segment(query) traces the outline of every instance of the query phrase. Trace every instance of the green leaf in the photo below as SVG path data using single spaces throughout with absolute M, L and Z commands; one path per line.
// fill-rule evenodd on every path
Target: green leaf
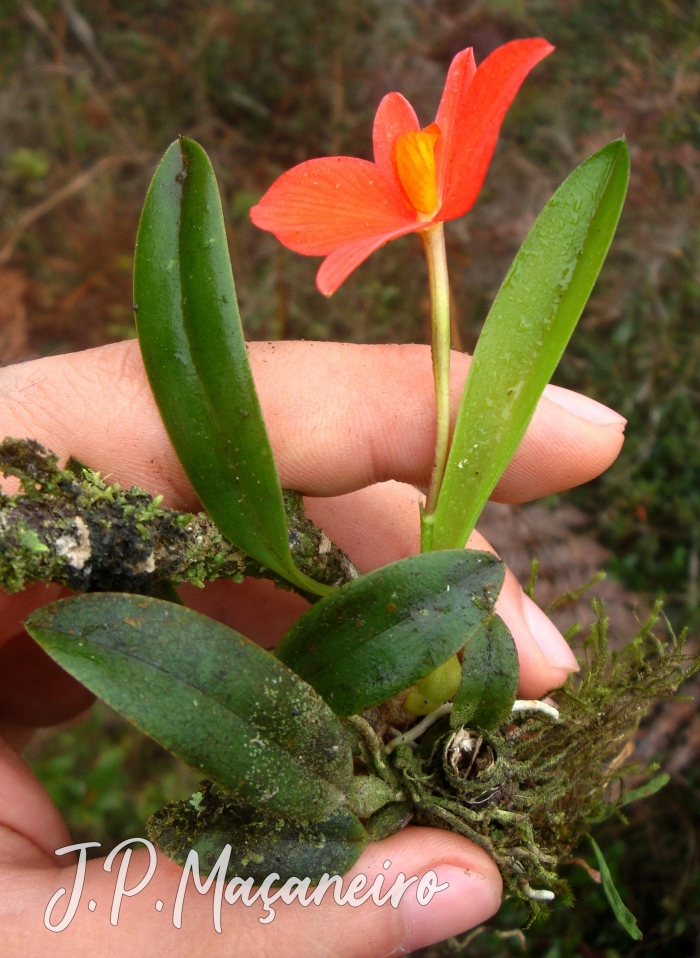
M 259 885 L 274 871 L 281 877 L 275 884 L 281 884 L 293 877 L 302 880 L 307 878 L 316 885 L 324 873 L 342 875 L 352 867 L 368 843 L 368 835 L 356 816 L 344 808 L 338 809 L 325 819 L 315 822 L 298 822 L 267 815 L 259 809 L 226 796 L 196 793 L 191 799 L 172 803 L 154 814 L 146 826 L 148 836 L 172 860 L 183 866 L 192 848 L 198 852 L 201 874 L 209 875 L 226 844 L 233 846 L 225 878 L 252 878 Z
M 667 785 L 670 780 L 670 775 L 666 773 L 661 773 L 640 786 L 624 792 L 615 805 L 616 810 L 635 801 L 651 796 Z
M 168 434 L 186 473 L 204 507 L 227 539 L 251 556 L 301 588 L 318 595 L 328 594 L 332 588 L 315 583 L 295 567 L 291 557 L 281 488 L 249 364 L 238 308 L 220 200 L 213 168 L 204 150 L 194 141 L 182 137 L 166 151 L 150 186 L 139 224 L 134 267 L 134 297 L 139 342 L 147 375 Z
M 613 237 L 625 197 L 629 173 L 629 154 L 624 140 L 616 140 L 589 158 L 568 177 L 542 211 L 514 260 L 488 316 L 475 351 L 461 403 L 445 475 L 434 516 L 432 549 L 463 548 L 488 498 L 519 445 L 544 388 L 552 376 L 590 294 Z
M 601 850 L 590 834 L 586 835 L 590 842 L 596 857 L 601 877 L 602 886 L 609 903 L 616 918 L 634 940 L 640 940 L 643 936 L 637 925 L 635 917 L 624 904 L 614 884 L 608 867 Z
M 453 550 L 416 555 L 381 568 L 348 583 L 307 611 L 284 637 L 275 654 L 314 687 L 339 716 L 354 715 L 409 687 L 457 652 L 487 618 L 503 582 L 504 565 L 491 554 L 474 551 Z
M 462 660 L 462 676 L 450 718 L 452 728 L 467 725 L 473 728 L 489 729 L 498 727 L 507 719 L 517 695 L 519 676 L 518 654 L 513 638 L 507 626 L 498 615 L 494 614 L 483 622 L 465 647 Z
M 353 773 L 350 748 L 344 729 L 330 709 L 308 685 L 265 650 L 227 627 L 189 609 L 166 601 L 127 594 L 86 594 L 52 603 L 34 612 L 25 624 L 30 634 L 58 664 L 166 748 L 244 800 L 264 806 L 270 812 L 304 818 L 323 818 L 339 805 Z
M 595 825 L 602 823 L 618 812 L 621 808 L 638 800 L 651 796 L 667 785 L 671 777 L 666 773 L 661 773 L 640 786 L 631 790 L 623 791 L 619 798 L 615 801 L 605 804 L 599 814 L 587 818 L 588 824 Z

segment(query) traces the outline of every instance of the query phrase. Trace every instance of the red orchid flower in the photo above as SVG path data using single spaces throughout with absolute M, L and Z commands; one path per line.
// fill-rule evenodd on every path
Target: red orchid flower
M 251 219 L 258 227 L 272 232 L 286 247 L 305 255 L 326 257 L 317 274 L 317 289 L 330 296 L 371 253 L 394 238 L 462 216 L 473 206 L 484 180 L 506 112 L 529 71 L 555 48 L 542 38 L 511 41 L 496 49 L 477 69 L 471 47 L 457 54 L 451 64 L 435 121 L 423 130 L 410 103 L 398 92 L 387 94 L 380 103 L 374 122 L 373 139 L 375 162 L 343 156 L 307 160 L 282 175 L 251 210 Z

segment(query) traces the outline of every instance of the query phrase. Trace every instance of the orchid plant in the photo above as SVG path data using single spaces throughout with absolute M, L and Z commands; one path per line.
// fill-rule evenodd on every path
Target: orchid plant
M 329 297 L 370 254 L 388 242 L 407 233 L 418 232 L 424 245 L 430 283 L 432 344 L 437 414 L 435 456 L 430 486 L 422 518 L 422 549 L 431 549 L 433 523 L 449 449 L 450 302 L 443 222 L 461 217 L 471 209 L 482 187 L 506 112 L 529 71 L 555 48 L 542 38 L 509 42 L 495 50 L 477 69 L 472 48 L 459 52 L 451 63 L 435 121 L 422 130 L 412 105 L 397 91 L 384 96 L 375 115 L 373 134 L 374 163 L 352 157 L 335 157 L 310 160 L 281 175 L 250 213 L 254 224 L 273 233 L 287 247 L 301 254 L 326 257 L 317 274 L 317 288 Z
M 401 93 L 383 98 L 374 121 L 374 162 L 352 157 L 314 158 L 281 175 L 251 212 L 252 221 L 300 254 L 326 256 L 316 276 L 319 291 L 330 296 L 372 252 L 396 237 L 417 231 L 426 250 L 432 302 L 432 345 L 436 403 L 436 447 L 431 482 L 421 517 L 422 553 L 358 577 L 346 556 L 330 568 L 324 557 L 336 548 L 300 514 L 300 498 L 282 491 L 247 357 L 214 170 L 202 147 L 183 137 L 169 147 L 153 178 L 141 217 L 135 257 L 134 298 L 140 349 L 153 392 L 173 446 L 207 514 L 199 517 L 175 515 L 137 490 L 125 494 L 74 463 L 72 473 L 35 460 L 17 470 L 30 499 L 39 475 L 50 492 L 110 501 L 110 521 L 136 514 L 142 539 L 154 523 L 183 537 L 191 560 L 189 572 L 141 578 L 138 595 L 115 591 L 74 596 L 34 612 L 26 624 L 31 635 L 70 673 L 207 778 L 197 794 L 155 813 L 148 833 L 170 857 L 182 863 L 196 850 L 201 869 L 262 880 L 273 867 L 281 879 L 347 871 L 365 846 L 412 821 L 452 829 L 474 839 L 494 855 L 510 893 L 527 900 L 536 914 L 555 893 L 569 894 L 557 868 L 589 826 L 626 802 L 606 798 L 606 787 L 626 772 L 607 760 L 638 719 L 640 704 L 680 682 L 679 649 L 654 644 L 654 665 L 638 651 L 604 682 L 605 630 L 602 617 L 584 657 L 589 669 L 561 700 L 561 714 L 550 704 L 517 701 L 518 661 L 512 635 L 494 610 L 505 568 L 494 555 L 464 548 L 481 510 L 515 451 L 585 305 L 613 237 L 629 180 L 629 155 L 623 139 L 609 143 L 574 170 L 541 212 L 507 274 L 477 344 L 452 437 L 449 422 L 450 319 L 444 223 L 465 214 L 478 198 L 507 109 L 529 72 L 554 49 L 542 38 L 505 43 L 477 68 L 470 48 L 452 61 L 435 121 L 424 128 Z M 273 653 L 179 603 L 173 585 L 184 580 L 264 574 L 312 602 Z M 616 892 L 596 843 L 605 890 L 618 917 L 635 937 L 640 933 Z M 206 561 L 193 558 L 203 539 L 220 544 Z M 657 777 L 637 794 L 649 794 L 664 782 Z

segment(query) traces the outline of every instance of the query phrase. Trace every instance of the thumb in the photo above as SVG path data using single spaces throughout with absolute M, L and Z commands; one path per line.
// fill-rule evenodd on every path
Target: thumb
M 384 841 L 370 844 L 356 865 L 343 880 L 343 887 L 349 890 L 351 881 L 360 875 L 367 875 L 367 889 L 379 874 L 384 873 L 383 891 L 402 888 L 402 876 L 408 880 L 417 878 L 400 898 L 397 908 L 391 901 L 379 907 L 370 902 L 357 908 L 336 907 L 334 917 L 339 931 L 347 941 L 347 947 L 332 954 L 349 958 L 385 958 L 408 954 L 469 930 L 486 921 L 497 912 L 501 904 L 502 882 L 497 866 L 484 850 L 469 840 L 446 831 L 424 827 L 409 827 Z M 441 889 L 432 896 L 423 894 L 429 884 Z
M 119 861 L 108 875 L 99 860 L 88 861 L 82 898 L 70 926 L 57 935 L 44 929 L 41 919 L 46 903 L 59 886 L 69 887 L 75 868 L 26 869 L 24 876 L 16 875 L 14 883 L 4 882 L 0 867 L 0 889 L 7 885 L 16 950 L 10 950 L 10 955 L 49 953 L 57 958 L 89 958 L 98 953 L 105 958 L 148 958 L 157 940 L 158 953 L 176 958 L 266 958 L 282 954 L 287 958 L 394 958 L 438 942 L 483 923 L 499 909 L 502 883 L 496 866 L 483 849 L 464 838 L 445 831 L 423 827 L 408 827 L 386 840 L 370 844 L 353 869 L 343 879 L 337 904 L 332 883 L 320 904 L 312 900 L 313 888 L 291 904 L 277 901 L 267 908 L 260 898 L 248 907 L 239 899 L 233 905 L 223 900 L 220 935 L 214 930 L 213 913 L 215 898 L 212 887 L 203 895 L 188 878 L 180 927 L 173 927 L 172 912 L 183 870 L 160 855 L 152 881 L 134 897 L 123 899 L 116 927 L 109 919 Z M 148 855 L 143 851 L 135 851 L 127 866 L 124 887 L 133 888 L 145 874 Z M 352 905 L 362 899 L 380 875 L 383 905 L 372 900 Z M 429 902 L 421 905 L 420 878 L 438 890 Z M 270 900 L 279 889 L 270 888 Z

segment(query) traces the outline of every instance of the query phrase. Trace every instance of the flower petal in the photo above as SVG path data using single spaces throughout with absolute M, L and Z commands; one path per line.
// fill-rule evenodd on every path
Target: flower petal
M 416 220 L 415 212 L 410 209 L 396 184 L 373 163 L 361 159 L 341 156 L 316 159 L 304 162 L 285 173 L 273 184 L 258 204 L 251 209 L 251 221 L 260 228 L 271 231 L 288 248 L 306 255 L 326 255 L 350 243 L 378 236 L 394 230 L 412 226 Z
M 476 65 L 472 48 L 467 48 L 456 55 L 451 62 L 435 121 L 441 130 L 441 139 L 436 148 L 436 158 L 438 189 L 438 194 L 443 197 L 445 189 L 445 176 L 447 169 L 446 159 L 454 155 L 452 144 L 460 114 L 460 105 L 464 102 L 467 91 L 476 73 Z
M 375 164 L 391 179 L 395 179 L 392 157 L 392 150 L 394 142 L 399 135 L 408 132 L 415 132 L 420 130 L 419 121 L 411 104 L 398 92 L 388 93 L 382 100 L 375 116 L 373 131 L 373 143 Z
M 418 231 L 426 225 L 420 222 L 415 222 L 382 235 L 361 240 L 338 249 L 326 257 L 318 271 L 316 279 L 316 285 L 320 292 L 327 296 L 332 295 L 355 269 L 377 249 L 394 239 L 413 231 Z
M 464 89 L 460 97 L 450 97 L 450 120 L 453 130 L 448 151 L 440 158 L 443 171 L 442 207 L 436 219 L 443 220 L 457 218 L 469 210 L 475 201 L 485 177 L 505 114 L 529 71 L 555 48 L 541 38 L 511 41 L 496 49 L 479 67 L 471 83 Z

